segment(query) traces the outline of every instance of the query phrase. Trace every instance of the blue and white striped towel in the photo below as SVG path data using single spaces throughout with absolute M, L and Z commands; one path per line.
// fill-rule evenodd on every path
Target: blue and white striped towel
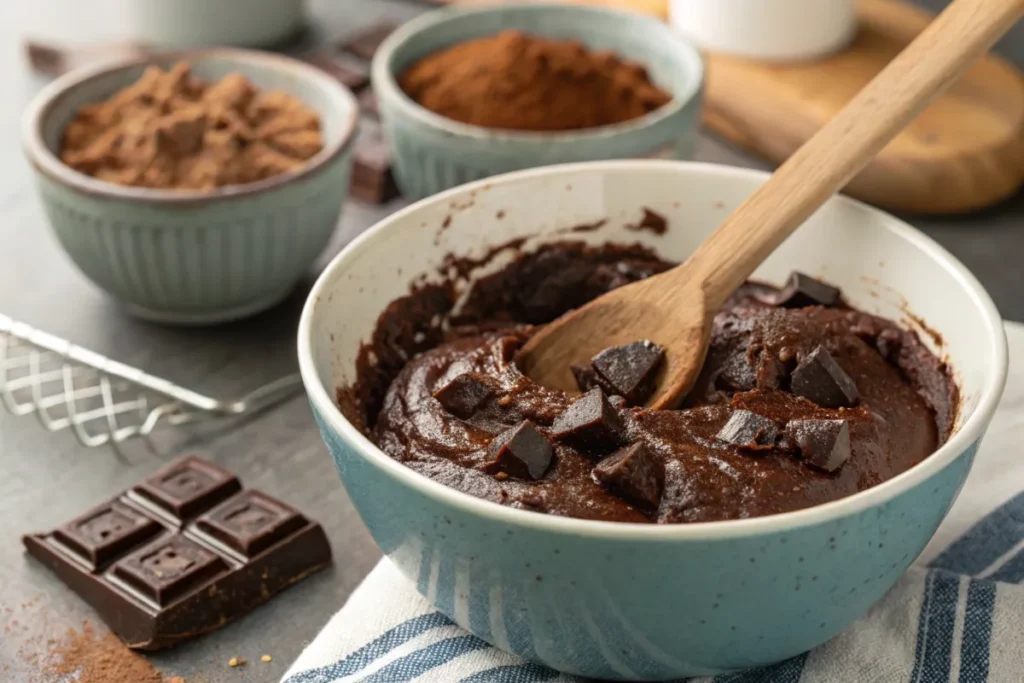
M 691 683 L 1018 683 L 1024 683 L 1024 458 L 1020 457 L 1024 428 L 1024 326 L 1008 324 L 1011 371 L 1004 399 L 962 493 L 936 536 L 915 565 L 880 603 L 846 632 L 813 651 L 768 668 L 695 680 Z M 293 665 L 281 683 L 375 683 L 415 681 L 419 683 L 583 683 L 581 679 L 531 664 L 497 649 L 471 635 L 432 608 L 386 558 L 372 572 Z

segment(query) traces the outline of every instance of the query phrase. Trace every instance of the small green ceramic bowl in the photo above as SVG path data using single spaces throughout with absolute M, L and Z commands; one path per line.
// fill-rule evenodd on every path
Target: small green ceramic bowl
M 33 101 L 23 119 L 24 149 L 35 170 L 44 207 L 61 245 L 84 274 L 135 316 L 170 324 L 207 324 L 241 318 L 269 308 L 289 294 L 326 245 L 336 225 L 349 181 L 352 143 L 357 126 L 358 106 L 352 94 L 328 75 L 297 60 L 267 53 L 236 49 L 214 49 L 149 57 L 73 72 L 49 85 Z M 212 82 L 231 72 L 240 72 L 261 90 L 279 89 L 292 94 L 320 115 L 325 148 L 298 170 L 253 183 L 204 191 L 167 190 L 119 186 L 78 173 L 62 163 L 57 155 L 64 130 L 81 105 L 102 100 L 138 79 L 148 64 L 168 67 L 181 59 L 189 62 L 198 76 Z
M 478 7 L 441 9 L 422 16 L 398 28 L 381 46 L 373 60 L 372 79 L 386 133 L 392 145 L 397 181 L 405 197 L 421 198 L 467 182 L 510 171 L 565 162 L 644 157 L 684 159 L 691 155 L 697 132 L 704 69 L 700 54 L 689 42 L 664 23 L 639 14 L 582 6 L 555 4 L 512 4 Z M 643 117 L 623 123 L 589 129 L 561 132 L 527 132 L 491 129 L 458 122 L 429 111 L 409 98 L 398 84 L 397 78 L 421 58 L 462 41 L 495 34 L 508 28 L 553 38 L 579 40 L 591 49 L 609 50 L 645 66 L 654 82 L 674 96 L 671 102 Z

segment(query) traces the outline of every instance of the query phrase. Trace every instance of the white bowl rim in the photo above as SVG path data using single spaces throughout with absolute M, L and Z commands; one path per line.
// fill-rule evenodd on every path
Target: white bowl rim
M 357 100 L 350 90 L 319 68 L 289 56 L 242 48 L 216 47 L 185 50 L 160 51 L 124 59 L 116 59 L 73 70 L 50 83 L 35 96 L 23 115 L 21 129 L 22 144 L 29 160 L 39 172 L 84 194 L 130 201 L 164 205 L 199 204 L 250 196 L 298 181 L 322 172 L 354 142 L 359 113 Z M 312 81 L 338 105 L 348 108 L 349 114 L 339 139 L 325 147 L 298 169 L 250 183 L 224 186 L 210 191 L 164 189 L 127 186 L 100 180 L 79 172 L 66 165 L 45 143 L 42 136 L 43 122 L 58 101 L 79 87 L 103 76 L 145 65 L 179 59 L 194 64 L 208 57 L 220 57 L 244 64 L 259 64 L 280 70 L 291 71 L 296 78 Z
M 301 376 L 311 402 L 326 423 L 371 464 L 412 489 L 464 512 L 499 522 L 555 534 L 639 541 L 713 540 L 783 532 L 806 526 L 821 524 L 858 513 L 884 503 L 928 480 L 965 452 L 981 436 L 993 416 L 1005 385 L 1008 362 L 1006 338 L 1002 320 L 991 298 L 970 271 L 936 242 L 896 217 L 840 194 L 829 201 L 847 203 L 874 214 L 886 227 L 906 239 L 944 268 L 966 291 L 985 319 L 990 363 L 977 407 L 945 444 L 915 466 L 878 485 L 831 502 L 796 511 L 746 519 L 676 524 L 652 524 L 600 521 L 541 514 L 500 505 L 448 487 L 414 471 L 383 453 L 344 417 L 332 398 L 335 388 L 328 392 L 317 375 L 312 349 L 313 327 L 318 302 L 325 297 L 330 276 L 364 251 L 382 231 L 425 206 L 446 202 L 456 195 L 530 177 L 570 173 L 578 171 L 675 169 L 684 168 L 714 176 L 763 181 L 770 176 L 767 172 L 708 163 L 659 160 L 620 160 L 556 165 L 510 173 L 463 185 L 414 203 L 377 223 L 335 256 L 316 281 L 303 308 L 298 333 L 298 352 Z
M 408 116 L 422 124 L 450 134 L 486 142 L 500 141 L 541 144 L 574 143 L 606 138 L 647 128 L 679 113 L 698 97 L 703 87 L 705 75 L 704 61 L 699 51 L 690 40 L 664 23 L 644 14 L 614 8 L 546 2 L 532 2 L 525 4 L 492 4 L 461 6 L 451 5 L 424 14 L 401 25 L 381 43 L 372 61 L 371 75 L 378 98 L 388 98 Z M 624 21 L 648 22 L 676 42 L 692 80 L 689 89 L 678 93 L 672 92 L 670 102 L 635 119 L 591 128 L 563 131 L 524 131 L 491 128 L 457 121 L 431 111 L 409 98 L 399 85 L 390 67 L 390 61 L 395 51 L 412 36 L 464 16 L 512 11 L 547 11 L 556 9 L 565 12 L 614 16 Z

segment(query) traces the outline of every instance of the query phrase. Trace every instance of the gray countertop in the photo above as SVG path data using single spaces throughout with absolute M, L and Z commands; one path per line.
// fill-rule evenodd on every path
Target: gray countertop
M 304 398 L 297 397 L 271 411 L 245 421 L 162 431 L 148 441 L 129 444 L 123 461 L 107 449 L 85 450 L 68 434 L 49 435 L 33 418 L 16 418 L 0 412 L 0 615 L 20 623 L 0 640 L 0 678 L 11 682 L 32 680 L 19 649 L 32 650 L 31 635 L 96 618 L 89 609 L 47 571 L 22 555 L 20 534 L 52 527 L 124 488 L 181 452 L 198 452 L 240 473 L 245 483 L 296 504 L 326 526 L 335 554 L 334 566 L 291 589 L 247 617 L 215 633 L 152 658 L 165 672 L 205 683 L 275 680 L 375 563 L 380 554 L 348 501 L 317 433 Z M 211 329 L 172 329 L 141 323 L 125 316 L 73 268 L 49 232 L 18 145 L 18 116 L 40 81 L 29 76 L 18 55 L 11 25 L 0 13 L 0 82 L 5 85 L 0 115 L 0 312 L 197 390 L 228 398 L 295 370 L 294 331 L 307 284 L 276 310 L 247 321 Z M 1024 194 L 977 215 L 945 219 L 908 219 L 960 257 L 988 288 L 1005 317 L 1024 322 L 1024 304 L 1019 263 L 1024 251 Z M 343 36 L 385 15 L 401 19 L 423 10 L 413 3 L 357 0 L 313 2 L 315 36 Z M 323 263 L 350 239 L 400 203 L 380 209 L 350 201 Z M 705 135 L 696 155 L 701 160 L 748 166 L 762 165 Z M 1024 26 L 999 48 L 1019 64 L 1024 64 Z M 227 667 L 230 657 L 244 657 L 251 663 L 242 670 Z M 269 665 L 258 661 L 262 653 L 274 656 Z

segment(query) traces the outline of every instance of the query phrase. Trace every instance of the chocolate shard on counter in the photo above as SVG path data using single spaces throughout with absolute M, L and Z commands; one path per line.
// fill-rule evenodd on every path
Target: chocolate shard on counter
M 778 434 L 777 426 L 773 420 L 747 410 L 736 410 L 715 437 L 721 441 L 748 450 L 763 450 L 773 448 Z
M 847 420 L 819 419 L 791 420 L 785 430 L 788 438 L 793 441 L 804 459 L 808 464 L 827 472 L 835 472 L 851 457 L 851 446 L 849 426 Z
M 608 393 L 622 395 L 630 405 L 642 405 L 655 389 L 654 379 L 664 357 L 663 348 L 648 340 L 640 340 L 631 343 L 606 349 L 592 358 L 592 364 L 600 383 L 607 385 Z
M 326 52 L 319 52 L 304 58 L 306 62 L 323 70 L 340 83 L 355 92 L 364 88 L 368 85 L 370 80 L 369 71 L 363 64 L 342 53 Z
M 855 383 L 824 347 L 819 345 L 799 363 L 792 373 L 790 383 L 791 392 L 795 395 L 803 397 L 823 407 L 834 408 L 854 406 L 860 397 Z
M 350 190 L 350 195 L 367 202 L 377 204 L 385 203 L 397 197 L 399 193 L 393 174 L 390 150 L 385 140 L 379 123 L 364 119 L 360 124 L 360 129 L 354 151 Z
M 475 373 L 464 373 L 454 378 L 433 393 L 433 398 L 437 399 L 447 412 L 463 420 L 469 419 L 491 398 L 495 395 L 494 389 L 488 381 L 480 375 Z
M 660 503 L 664 487 L 664 465 L 660 458 L 643 442 L 639 441 L 617 451 L 597 464 L 592 471 L 594 478 L 612 493 L 637 507 L 650 511 L 656 510 Z
M 194 456 L 183 457 L 124 493 L 49 533 L 27 535 L 22 539 L 28 553 L 45 564 L 97 611 L 106 624 L 131 648 L 156 651 L 216 629 L 251 610 L 284 589 L 331 563 L 331 551 L 322 527 L 289 506 L 257 491 L 241 489 L 236 477 L 219 466 Z
M 790 275 L 784 287 L 774 296 L 774 304 L 786 308 L 803 308 L 809 306 L 818 306 L 831 307 L 839 303 L 841 294 L 839 289 L 801 272 L 793 271 Z
M 623 425 L 615 409 L 609 402 L 600 388 L 594 388 L 574 401 L 565 411 L 556 418 L 551 428 L 553 436 L 581 453 L 597 456 L 610 452 L 618 447 L 623 430 Z
M 483 469 L 490 474 L 504 473 L 512 477 L 525 480 L 538 480 L 548 471 L 553 459 L 553 448 L 547 438 L 527 419 L 516 426 L 509 429 L 495 437 L 491 442 L 488 449 L 488 460 Z
M 366 60 L 372 60 L 381 43 L 395 30 L 397 24 L 390 22 L 381 22 L 362 31 L 346 41 L 341 47 L 346 51 L 358 56 Z

